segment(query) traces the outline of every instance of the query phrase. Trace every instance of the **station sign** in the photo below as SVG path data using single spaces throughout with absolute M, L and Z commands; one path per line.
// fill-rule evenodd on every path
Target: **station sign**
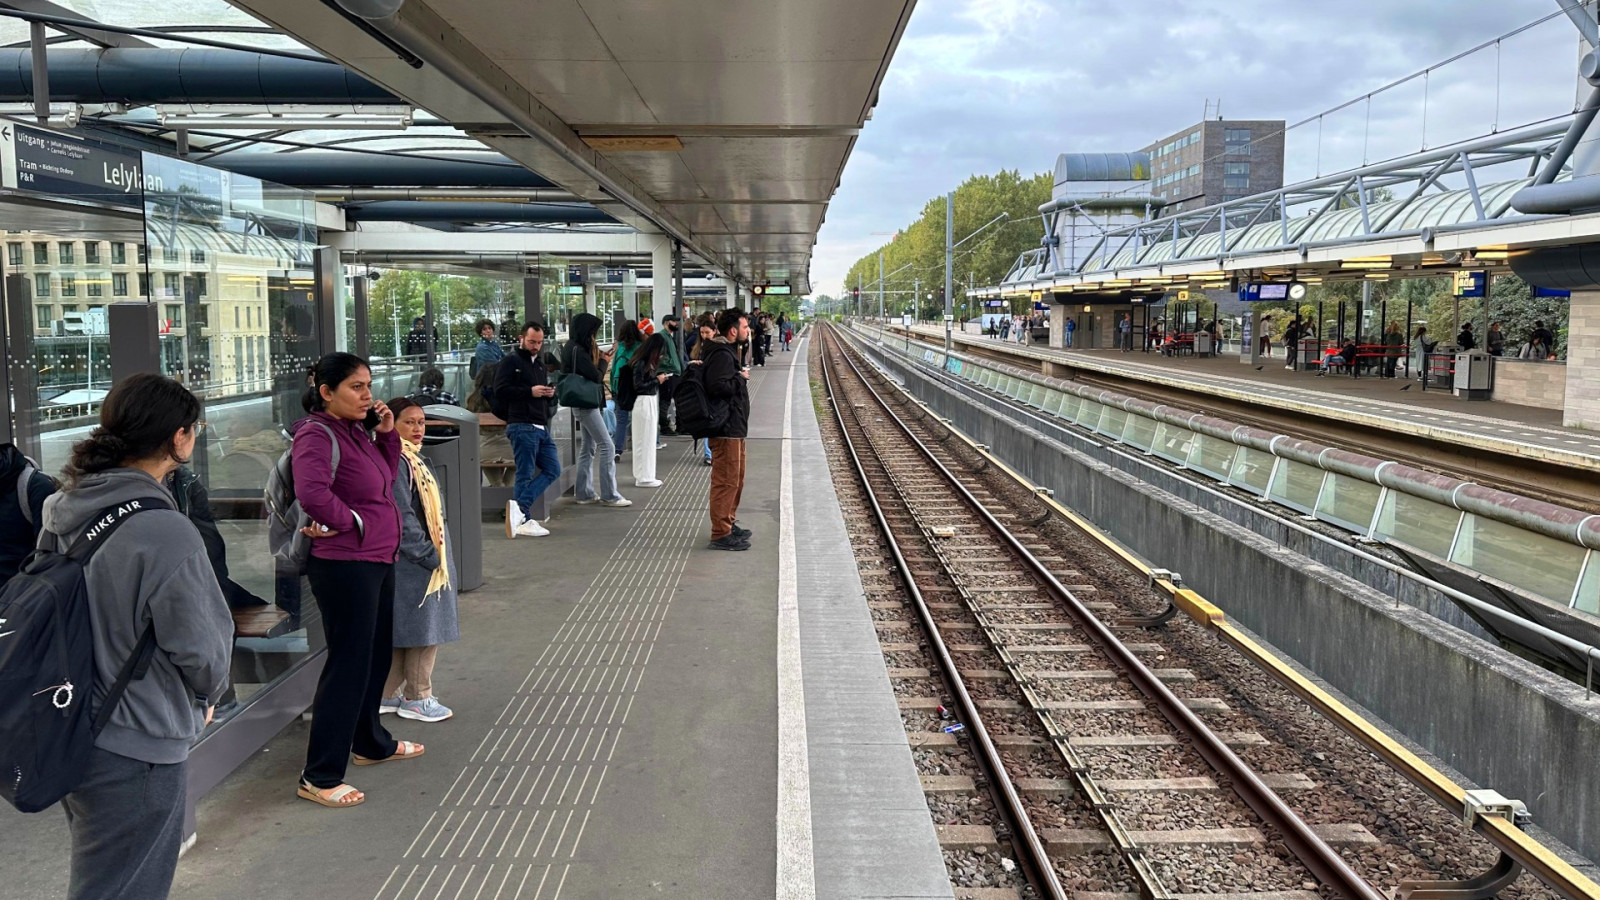
M 1454 276 L 1454 296 L 1461 298 L 1479 298 L 1484 297 L 1487 283 L 1487 273 L 1481 270 L 1456 272 Z
M 1251 283 L 1241 286 L 1239 294 L 1239 299 L 1244 302 L 1259 302 L 1280 301 L 1289 300 L 1290 283 Z
M 140 152 L 104 142 L 34 128 L 12 122 L 2 122 L 0 126 L 0 187 L 136 209 L 143 208 L 145 189 L 162 190 L 161 177 L 145 174 Z
M 1570 298 L 1571 294 L 1570 290 L 1540 287 L 1535 286 L 1533 290 L 1534 296 L 1540 298 Z
M 791 286 L 787 284 L 757 284 L 752 286 L 751 290 L 753 295 L 758 297 L 763 296 L 786 296 L 791 294 Z

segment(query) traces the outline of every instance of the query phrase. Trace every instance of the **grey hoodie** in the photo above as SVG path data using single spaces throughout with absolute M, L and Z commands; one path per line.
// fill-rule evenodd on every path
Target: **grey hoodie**
M 53 534 L 61 536 L 60 549 L 64 550 L 81 537 L 95 515 L 109 506 L 138 498 L 160 497 L 175 510 L 148 510 L 134 515 L 91 557 L 86 574 L 97 669 L 91 708 L 96 710 L 148 624 L 154 623 L 157 648 L 146 677 L 132 681 L 95 745 L 102 749 L 149 763 L 169 764 L 184 761 L 204 722 L 204 711 L 226 687 L 234 626 L 199 533 L 186 516 L 178 511 L 171 493 L 148 474 L 133 468 L 120 468 L 85 477 L 75 489 L 52 495 L 45 503 L 40 546 L 48 546 Z

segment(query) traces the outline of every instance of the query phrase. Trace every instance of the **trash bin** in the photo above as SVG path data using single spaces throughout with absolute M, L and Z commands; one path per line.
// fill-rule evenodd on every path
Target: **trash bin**
M 1194 334 L 1193 339 L 1193 348 L 1195 356 L 1211 356 L 1214 352 L 1212 345 L 1212 337 L 1210 333 L 1202 331 Z
M 1492 358 L 1485 352 L 1478 350 L 1455 353 L 1455 363 L 1452 388 L 1455 397 L 1473 400 L 1489 400 L 1492 392 Z
M 436 404 L 422 407 L 428 420 L 421 453 L 432 466 L 443 495 L 445 512 L 459 579 L 458 591 L 464 592 L 476 589 L 483 583 L 482 547 L 482 511 L 479 427 L 477 414 L 453 405 Z

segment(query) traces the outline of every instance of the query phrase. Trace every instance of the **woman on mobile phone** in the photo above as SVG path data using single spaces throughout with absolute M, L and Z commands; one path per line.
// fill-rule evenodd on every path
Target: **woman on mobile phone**
M 325 807 L 342 808 L 364 803 L 364 795 L 343 781 L 352 750 L 358 766 L 423 755 L 423 745 L 392 738 L 379 721 L 379 706 L 391 664 L 395 567 L 401 536 L 401 514 L 391 494 L 403 453 L 391 409 L 371 395 L 372 377 L 367 361 L 348 353 L 331 353 L 318 361 L 305 404 L 310 414 L 295 427 L 292 455 L 296 497 L 313 522 L 304 532 L 313 539 L 307 573 L 321 614 L 328 654 L 315 696 L 307 759 L 297 790 L 299 796 Z M 338 467 L 333 466 L 333 444 L 339 447 Z

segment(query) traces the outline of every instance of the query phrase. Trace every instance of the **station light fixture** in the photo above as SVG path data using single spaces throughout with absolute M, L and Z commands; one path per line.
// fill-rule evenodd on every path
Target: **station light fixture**
M 1507 250 L 1499 249 L 1489 249 L 1483 248 L 1473 251 L 1473 258 L 1478 261 L 1504 261 L 1509 259 L 1510 254 Z
M 1354 257 L 1340 261 L 1340 267 L 1346 269 L 1388 269 L 1392 267 L 1392 258 L 1388 256 L 1372 256 L 1370 257 Z

